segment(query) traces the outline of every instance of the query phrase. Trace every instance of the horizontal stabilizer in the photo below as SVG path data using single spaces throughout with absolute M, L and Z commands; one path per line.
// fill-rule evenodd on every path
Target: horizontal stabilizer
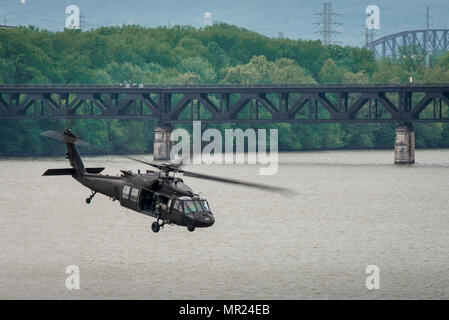
M 86 168 L 87 173 L 95 174 L 99 174 L 101 172 L 106 168 L 104 167 L 96 167 L 92 168 Z
M 76 171 L 74 168 L 66 168 L 62 169 L 49 169 L 42 175 L 44 176 L 48 176 L 67 175 L 73 175 L 77 172 Z M 101 172 L 106 168 L 103 167 L 98 167 L 94 168 L 86 168 L 87 173 L 96 174 L 97 174 Z
M 69 168 L 65 169 L 49 169 L 42 175 L 45 176 L 49 176 L 66 175 L 72 175 L 76 173 L 76 170 L 73 168 Z

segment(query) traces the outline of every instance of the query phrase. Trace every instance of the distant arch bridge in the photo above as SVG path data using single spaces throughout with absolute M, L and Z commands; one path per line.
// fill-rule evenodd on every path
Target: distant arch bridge
M 372 49 L 375 53 L 376 57 L 388 57 L 395 58 L 399 56 L 399 48 L 405 46 L 418 46 L 425 50 L 427 39 L 427 29 L 421 30 L 410 30 L 397 33 L 380 38 L 367 44 L 365 48 Z M 429 48 L 430 52 L 445 51 L 449 51 L 449 29 L 429 29 Z

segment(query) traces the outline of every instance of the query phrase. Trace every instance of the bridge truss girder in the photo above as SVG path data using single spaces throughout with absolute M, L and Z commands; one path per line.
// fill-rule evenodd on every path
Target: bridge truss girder
M 312 122 L 449 122 L 449 86 L 426 85 L 414 86 L 397 85 L 383 86 L 356 85 L 352 86 L 301 86 L 280 85 L 276 86 L 195 86 L 173 87 L 150 87 L 82 86 L 78 87 L 50 86 L 0 86 L 0 119 L 17 119 L 21 118 L 40 119 L 50 118 L 57 119 L 107 118 L 128 119 L 156 119 L 160 124 L 187 123 L 197 119 L 206 122 L 223 123 Z
M 399 58 L 399 48 L 402 47 L 410 47 L 408 46 L 418 47 L 425 51 L 427 39 L 427 30 L 414 30 L 401 32 L 380 38 L 367 44 L 365 47 L 374 51 L 375 55 L 378 57 L 384 57 Z M 449 29 L 429 29 L 429 52 L 445 51 L 449 51 Z

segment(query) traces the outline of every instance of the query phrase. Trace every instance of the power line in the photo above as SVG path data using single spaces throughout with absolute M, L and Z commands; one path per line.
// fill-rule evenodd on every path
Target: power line
M 31 22 L 29 21 L 35 22 L 36 20 L 49 22 L 52 24 L 60 24 L 61 22 L 55 19 L 53 14 L 48 15 L 50 11 L 61 13 L 59 10 L 41 5 L 36 6 L 31 3 L 26 4 L 22 4 L 16 5 L 12 3 L 2 3 L 1 7 L 3 12 L 9 20 L 13 20 L 17 24 L 27 24 L 26 21 Z M 35 18 L 36 14 L 38 16 Z
M 8 22 L 14 22 L 15 25 L 25 25 L 30 24 L 41 28 L 45 28 L 55 30 L 64 28 L 67 15 L 65 13 L 65 7 L 63 6 L 59 9 L 58 9 L 37 3 L 15 4 L 17 3 L 1 3 L 0 7 L 8 19 Z M 82 29 L 86 29 L 93 26 L 92 24 L 86 22 L 86 17 L 84 14 L 80 16 L 81 20 Z M 98 19 L 90 19 L 94 23 L 98 23 Z

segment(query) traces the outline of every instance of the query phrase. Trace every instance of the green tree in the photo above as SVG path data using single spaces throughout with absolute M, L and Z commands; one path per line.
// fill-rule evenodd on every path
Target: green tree
M 327 59 L 323 64 L 319 73 L 318 78 L 320 83 L 327 84 L 336 83 L 340 83 L 342 82 L 345 71 L 343 68 L 337 66 L 333 59 Z

